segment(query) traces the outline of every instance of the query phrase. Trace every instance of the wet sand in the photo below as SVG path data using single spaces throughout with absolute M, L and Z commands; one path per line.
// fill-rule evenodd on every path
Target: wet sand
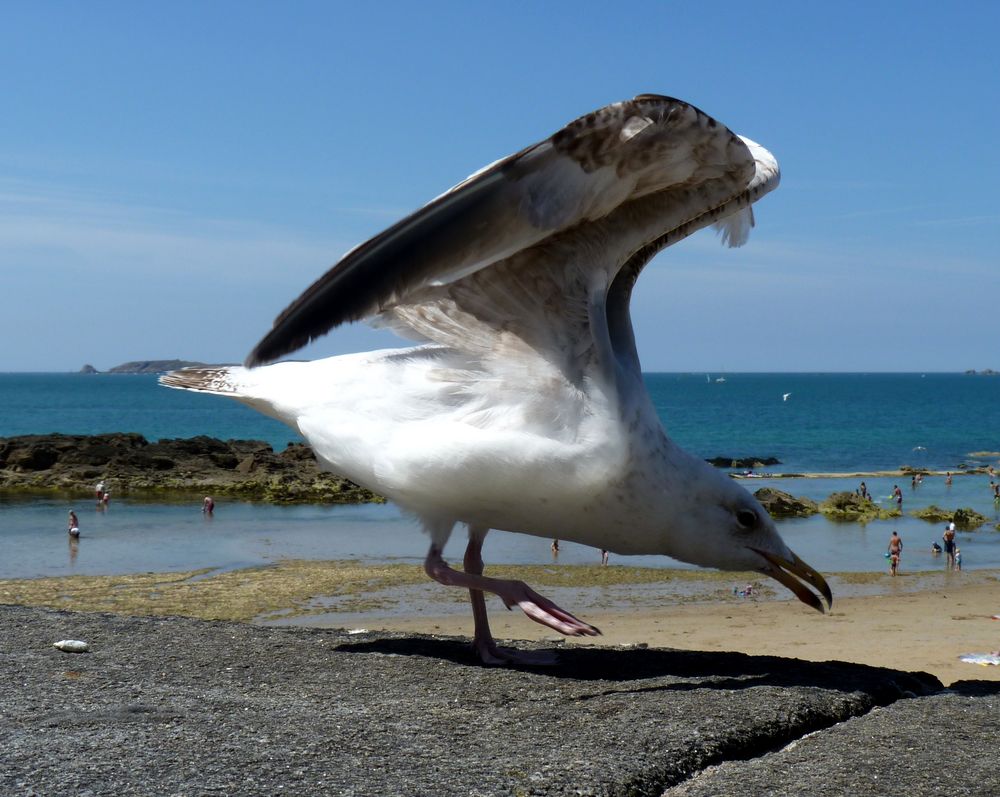
M 701 651 L 738 651 L 753 655 L 771 655 L 817 661 L 837 660 L 934 674 L 946 685 L 962 679 L 1000 680 L 1000 666 L 975 666 L 958 660 L 960 655 L 1000 649 L 1000 622 L 991 617 L 1000 614 L 1000 579 L 996 571 L 980 571 L 879 577 L 854 587 L 832 580 L 836 597 L 832 612 L 823 616 L 792 600 L 778 599 L 776 594 L 754 599 L 725 596 L 691 602 L 669 602 L 659 607 L 651 605 L 652 593 L 634 607 L 619 606 L 605 610 L 589 607 L 578 615 L 602 629 L 603 637 L 566 640 L 570 645 L 618 645 L 633 644 Z M 464 606 L 458 611 L 404 615 L 356 615 L 350 619 L 366 628 L 457 635 L 471 635 L 471 615 Z M 507 612 L 494 600 L 490 605 L 491 626 L 497 638 L 556 641 L 557 634 L 526 619 L 520 612 Z

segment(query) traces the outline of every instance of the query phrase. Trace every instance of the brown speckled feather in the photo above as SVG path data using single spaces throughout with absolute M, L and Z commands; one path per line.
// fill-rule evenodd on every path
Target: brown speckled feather
M 287 354 L 344 322 L 366 318 L 478 356 L 533 351 L 574 379 L 594 356 L 595 338 L 609 333 L 592 329 L 592 302 L 604 300 L 619 270 L 631 262 L 636 274 L 634 255 L 673 229 L 687 225 L 692 231 L 744 207 L 737 203 L 754 178 L 757 166 L 746 142 L 690 104 L 655 95 L 641 95 L 582 116 L 548 138 L 477 173 L 348 254 L 299 297 L 276 319 L 274 327 L 247 358 L 255 366 Z

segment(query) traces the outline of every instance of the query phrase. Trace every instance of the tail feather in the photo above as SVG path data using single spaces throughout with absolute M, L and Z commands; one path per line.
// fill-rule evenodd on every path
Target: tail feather
M 164 386 L 172 388 L 223 395 L 240 396 L 245 392 L 241 389 L 241 377 L 245 375 L 247 369 L 240 366 L 221 366 L 219 367 L 192 367 L 166 373 L 159 378 L 159 383 Z

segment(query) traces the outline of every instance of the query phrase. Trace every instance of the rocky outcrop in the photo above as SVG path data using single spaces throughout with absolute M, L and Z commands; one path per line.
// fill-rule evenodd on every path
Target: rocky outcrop
M 909 514 L 920 519 L 935 523 L 954 522 L 957 529 L 964 531 L 973 531 L 984 525 L 988 519 L 970 508 L 959 508 L 954 510 L 944 509 L 932 504 L 924 508 L 913 510 Z
M 86 364 L 80 369 L 79 373 L 84 374 L 96 374 L 100 372 L 92 365 Z
M 932 504 L 928 506 L 920 509 L 909 511 L 910 515 L 929 522 L 939 523 L 950 521 L 954 513 L 950 510 L 944 509 Z
M 731 468 L 750 469 L 781 464 L 781 461 L 773 457 L 754 457 L 734 458 L 723 456 L 718 456 L 705 460 L 716 467 L 725 468 Z
M 808 517 L 820 511 L 817 502 L 807 498 L 797 498 L 788 493 L 773 488 L 765 487 L 757 490 L 754 495 L 773 518 Z
M 902 513 L 897 509 L 883 509 L 867 498 L 863 498 L 856 493 L 844 491 L 831 494 L 828 498 L 819 504 L 819 511 L 831 520 L 853 522 L 863 522 L 899 517 Z
M 978 529 L 987 522 L 987 518 L 970 508 L 959 508 L 955 510 L 952 520 L 955 524 L 957 529 L 965 531 L 972 531 Z
M 0 438 L 0 491 L 52 491 L 93 493 L 95 483 L 102 480 L 113 495 L 218 494 L 278 502 L 358 503 L 384 500 L 344 478 L 321 471 L 311 449 L 301 444 L 292 444 L 278 454 L 265 442 L 243 440 L 221 440 L 205 436 L 149 442 L 142 435 L 125 433 L 88 436 L 55 434 Z

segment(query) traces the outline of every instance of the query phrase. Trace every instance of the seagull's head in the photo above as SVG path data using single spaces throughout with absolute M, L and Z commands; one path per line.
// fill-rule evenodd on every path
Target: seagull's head
M 672 527 L 671 540 L 674 557 L 697 565 L 732 571 L 758 572 L 775 579 L 792 591 L 799 600 L 820 612 L 824 612 L 823 597 L 828 607 L 832 605 L 832 592 L 823 576 L 800 558 L 787 546 L 779 534 L 773 520 L 757 499 L 737 482 L 701 460 L 696 467 L 698 478 L 688 482 L 684 498 L 674 505 L 681 513 L 671 512 Z

